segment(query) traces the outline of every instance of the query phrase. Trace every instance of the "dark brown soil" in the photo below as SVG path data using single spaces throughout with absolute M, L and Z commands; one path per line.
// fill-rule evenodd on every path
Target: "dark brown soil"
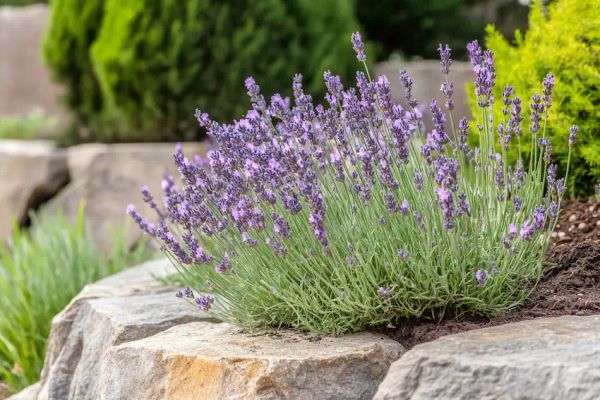
M 600 241 L 600 202 L 592 199 L 586 200 L 572 200 L 564 202 L 561 206 L 562 210 L 554 232 L 551 241 L 553 245 L 563 244 L 587 240 L 594 241 Z
M 442 336 L 470 330 L 540 317 L 549 317 L 565 315 L 587 315 L 600 313 L 600 225 L 595 224 L 599 220 L 600 203 L 588 200 L 574 200 L 566 203 L 557 225 L 547 258 L 550 265 L 524 305 L 519 309 L 506 314 L 487 318 L 448 319 L 441 322 L 417 320 L 399 322 L 399 328 L 387 330 L 388 334 L 408 348 L 420 343 L 430 341 Z M 564 232 L 560 237 L 558 232 Z

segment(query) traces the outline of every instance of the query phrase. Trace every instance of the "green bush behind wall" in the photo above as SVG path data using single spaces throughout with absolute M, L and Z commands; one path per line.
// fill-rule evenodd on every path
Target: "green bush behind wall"
M 497 83 L 495 88 L 496 108 L 495 112 L 496 118 L 501 118 L 501 93 L 505 84 L 510 82 L 515 88 L 516 94 L 522 98 L 524 115 L 528 120 L 531 97 L 534 93 L 541 93 L 541 81 L 549 71 L 555 75 L 556 83 L 547 131 L 554 148 L 554 160 L 564 172 L 567 161 L 569 127 L 574 124 L 580 125 L 580 132 L 572 157 L 568 183 L 571 195 L 583 195 L 592 193 L 594 185 L 600 178 L 600 9 L 597 2 L 586 0 L 557 0 L 545 9 L 539 1 L 532 6 L 529 18 L 529 28 L 526 34 L 516 33 L 515 43 L 511 44 L 491 26 L 487 30 L 487 46 L 496 54 Z M 522 141 L 531 140 L 525 129 Z M 529 157 L 528 146 L 524 146 L 524 156 Z M 475 105 L 473 96 L 471 102 L 473 110 Z
M 332 0 L 315 5 L 315 1 L 251 0 L 192 0 L 183 2 L 175 0 L 56 0 L 51 3 L 51 21 L 44 45 L 45 58 L 56 79 L 67 86 L 66 102 L 75 116 L 71 139 L 75 141 L 141 141 L 194 139 L 200 134 L 193 113 L 196 107 L 213 111 L 211 115 L 220 120 L 238 117 L 248 105 L 243 84 L 245 78 L 252 74 L 267 94 L 274 92 L 291 93 L 291 79 L 296 72 L 303 73 L 307 88 L 318 93 L 323 91 L 322 76 L 326 66 L 348 79 L 356 66 L 352 51 L 346 44 L 352 32 L 358 30 L 353 4 L 345 0 Z

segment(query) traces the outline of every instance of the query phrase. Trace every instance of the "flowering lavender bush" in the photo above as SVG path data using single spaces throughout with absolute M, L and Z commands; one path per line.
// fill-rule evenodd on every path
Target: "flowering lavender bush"
M 197 110 L 197 119 L 218 144 L 206 158 L 187 159 L 178 147 L 174 157 L 183 182 L 180 187 L 170 175 L 163 180 L 164 209 L 144 187 L 142 196 L 161 219 L 157 225 L 148 222 L 131 205 L 127 210 L 145 232 L 161 241 L 163 249 L 191 287 L 177 294 L 229 321 L 248 327 L 288 326 L 317 332 L 342 333 L 382 324 L 389 324 L 402 317 L 439 317 L 445 314 L 473 313 L 482 314 L 510 309 L 522 302 L 532 284 L 539 278 L 550 233 L 556 220 L 565 186 L 551 163 L 552 146 L 545 136 L 547 109 L 552 106 L 553 75 L 545 78 L 541 94 L 533 97 L 530 123 L 532 159 L 528 164 L 508 165 L 506 154 L 510 146 L 521 146 L 522 102 L 507 85 L 500 100 L 504 106 L 503 121 L 493 121 L 494 59 L 474 41 L 467 46 L 475 74 L 475 88 L 479 105 L 477 125 L 481 148 L 470 148 L 467 141 L 468 120 L 453 117 L 452 83 L 446 78 L 441 89 L 447 100 L 441 106 L 434 100 L 430 105 L 435 129 L 424 134 L 418 102 L 411 95 L 413 82 L 404 70 L 399 73 L 405 88 L 406 107 L 392 101 L 389 80 L 384 76 L 371 80 L 368 71 L 356 73 L 356 88 L 343 88 L 340 78 L 327 71 L 324 76 L 328 92 L 325 105 L 314 105 L 311 96 L 303 91 L 301 75 L 293 79 L 294 100 L 275 94 L 267 101 L 252 77 L 245 82 L 253 106 L 245 118 L 226 125 L 211 121 L 206 113 Z M 451 49 L 440 45 L 441 71 L 447 76 L 451 63 Z M 358 32 L 351 38 L 359 61 L 365 62 L 364 48 Z M 570 143 L 574 142 L 577 128 L 572 128 Z

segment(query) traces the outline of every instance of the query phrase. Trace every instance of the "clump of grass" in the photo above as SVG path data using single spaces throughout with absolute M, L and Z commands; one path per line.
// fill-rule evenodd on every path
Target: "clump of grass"
M 56 118 L 47 116 L 44 113 L 42 109 L 33 109 L 28 115 L 22 116 L 13 116 L 0 118 L 0 139 L 17 139 L 24 140 L 37 138 L 46 133 L 56 125 Z
M 252 77 L 245 82 L 253 105 L 244 118 L 227 125 L 215 122 L 198 110 L 198 121 L 215 140 L 217 148 L 208 153 L 208 159 L 187 159 L 178 147 L 174 158 L 183 183 L 180 187 L 170 175 L 163 180 L 164 209 L 145 187 L 142 191 L 145 200 L 162 220 L 157 226 L 147 221 L 131 206 L 127 211 L 146 233 L 157 238 L 190 287 L 178 295 L 225 320 L 255 328 L 286 326 L 318 332 L 343 333 L 394 322 L 405 317 L 437 317 L 464 313 L 485 314 L 508 310 L 521 303 L 542 272 L 542 262 L 566 186 L 552 162 L 552 146 L 545 134 L 548 108 L 552 107 L 553 76 L 548 74 L 531 100 L 530 142 L 521 143 L 523 103 L 507 85 L 499 99 L 493 97 L 495 74 L 493 53 L 483 50 L 476 41 L 467 46 L 473 67 L 478 108 L 476 126 L 480 147 L 468 146 L 469 120 L 454 116 L 453 87 L 447 76 L 452 62 L 449 46 L 439 46 L 445 104 L 429 103 L 434 129 L 424 133 L 419 104 L 412 95 L 413 80 L 402 70 L 406 101 L 403 105 L 393 102 L 390 84 L 385 75 L 372 80 L 366 67 L 363 44 L 358 33 L 351 40 L 365 71 L 356 73 L 357 88 L 344 88 L 340 78 L 326 71 L 327 104 L 316 105 L 303 89 L 301 75 L 293 78 L 294 100 L 275 94 L 268 102 Z M 513 145 L 521 155 L 521 146 L 529 148 L 532 158 L 510 165 L 506 154 Z M 493 103 L 502 101 L 503 119 L 494 122 Z M 578 128 L 572 127 L 567 145 L 572 148 Z
M 143 245 L 132 251 L 124 246 L 125 240 L 117 240 L 111 254 L 106 256 L 97 248 L 85 226 L 82 205 L 76 223 L 73 227 L 61 216 L 34 215 L 31 232 L 16 227 L 10 244 L 0 248 L 0 382 L 4 381 L 13 392 L 37 381 L 44 361 L 46 344 L 52 320 L 85 285 L 149 258 L 149 254 Z

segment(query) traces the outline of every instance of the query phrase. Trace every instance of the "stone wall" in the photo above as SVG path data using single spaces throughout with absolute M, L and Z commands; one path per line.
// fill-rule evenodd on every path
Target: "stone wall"
M 125 226 L 129 219 L 124 212 L 128 204 L 132 203 L 142 211 L 146 211 L 140 192 L 141 186 L 147 184 L 152 192 L 160 199 L 160 183 L 164 173 L 176 170 L 172 159 L 174 144 L 167 143 L 105 144 L 88 144 L 62 149 L 47 141 L 18 141 L 0 140 L 0 180 L 3 184 L 0 188 L 0 241 L 8 239 L 14 221 L 22 224 L 26 222 L 28 213 L 34 208 L 53 213 L 61 212 L 73 223 L 76 219 L 79 205 L 84 201 L 86 222 L 98 245 L 104 250 L 109 251 L 115 231 L 126 227 L 125 238 L 128 246 L 133 246 L 141 236 L 141 231 L 132 224 Z M 196 154 L 205 155 L 207 145 L 198 143 L 186 143 L 183 148 L 187 156 L 192 157 Z
M 57 100 L 60 91 L 59 87 L 51 82 L 49 74 L 43 64 L 40 47 L 47 24 L 49 12 L 47 5 L 39 4 L 26 7 L 0 7 L 0 116 L 13 115 L 25 115 L 35 108 L 40 108 L 48 115 L 65 116 Z

